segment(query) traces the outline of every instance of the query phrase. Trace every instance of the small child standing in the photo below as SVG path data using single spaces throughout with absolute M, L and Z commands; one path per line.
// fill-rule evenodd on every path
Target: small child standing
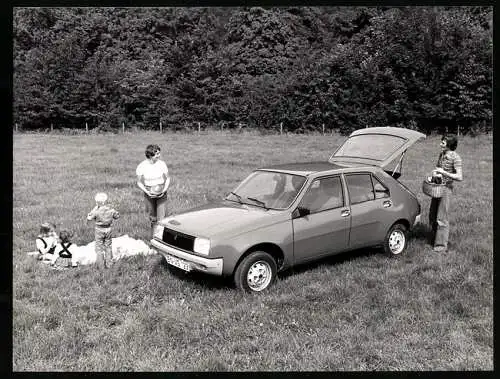
M 56 228 L 54 224 L 46 222 L 40 225 L 40 232 L 35 241 L 38 254 L 37 259 L 40 260 L 49 259 L 49 260 L 53 257 L 55 248 L 58 242 L 58 236 L 56 232 Z
M 105 204 L 108 198 L 108 196 L 104 193 L 98 193 L 95 197 L 96 205 L 90 212 L 87 217 L 88 222 L 89 221 L 95 220 L 95 239 L 96 261 L 99 268 L 107 268 L 111 266 L 113 257 L 112 252 L 112 224 L 114 220 L 119 218 L 119 212 Z
M 60 241 L 56 246 L 51 262 L 51 266 L 55 266 L 56 262 L 59 258 L 64 258 L 66 262 L 66 267 L 70 266 L 68 259 L 71 259 L 71 267 L 77 267 L 75 250 L 79 247 L 70 241 L 73 234 L 67 230 L 61 230 L 59 237 Z

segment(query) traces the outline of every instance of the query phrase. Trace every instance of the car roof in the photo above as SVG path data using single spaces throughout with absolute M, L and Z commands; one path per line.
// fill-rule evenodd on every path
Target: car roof
M 361 166 L 355 165 L 350 165 L 346 167 L 345 165 L 340 165 L 332 163 L 325 161 L 318 161 L 316 162 L 300 162 L 292 163 L 280 164 L 258 168 L 261 170 L 281 172 L 298 175 L 307 176 L 317 173 L 335 170 L 340 170 L 348 168 L 356 167 L 357 168 Z M 364 165 L 362 166 L 372 170 L 374 166 Z

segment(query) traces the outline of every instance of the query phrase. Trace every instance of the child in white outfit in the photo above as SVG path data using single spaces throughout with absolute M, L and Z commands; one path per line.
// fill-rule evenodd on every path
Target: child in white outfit
M 54 254 L 55 248 L 58 242 L 58 237 L 55 225 L 47 222 L 41 224 L 39 235 L 36 238 L 35 242 L 38 254 L 37 257 L 40 261 L 46 259 L 51 260 Z

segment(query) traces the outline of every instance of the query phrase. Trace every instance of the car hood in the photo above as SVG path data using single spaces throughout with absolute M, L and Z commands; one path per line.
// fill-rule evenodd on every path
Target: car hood
M 215 237 L 228 237 L 259 228 L 267 226 L 286 218 L 285 211 L 268 210 L 250 205 L 236 203 L 227 200 L 208 204 L 188 210 L 161 220 L 160 224 L 164 226 L 186 234 L 198 237 L 214 238 Z
M 417 141 L 426 137 L 425 134 L 410 129 L 393 127 L 374 127 L 357 130 L 353 132 L 348 138 L 335 152 L 329 159 L 329 163 L 344 164 L 365 164 L 384 167 L 390 163 L 398 156 L 402 154 Z

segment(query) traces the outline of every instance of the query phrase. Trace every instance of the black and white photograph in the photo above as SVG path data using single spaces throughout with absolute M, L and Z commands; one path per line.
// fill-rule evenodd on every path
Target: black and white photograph
M 494 371 L 493 178 L 493 6 L 467 5 L 289 5 L 247 6 L 13 6 L 12 11 L 11 125 L 12 145 L 12 371 L 17 372 L 396 372 Z

